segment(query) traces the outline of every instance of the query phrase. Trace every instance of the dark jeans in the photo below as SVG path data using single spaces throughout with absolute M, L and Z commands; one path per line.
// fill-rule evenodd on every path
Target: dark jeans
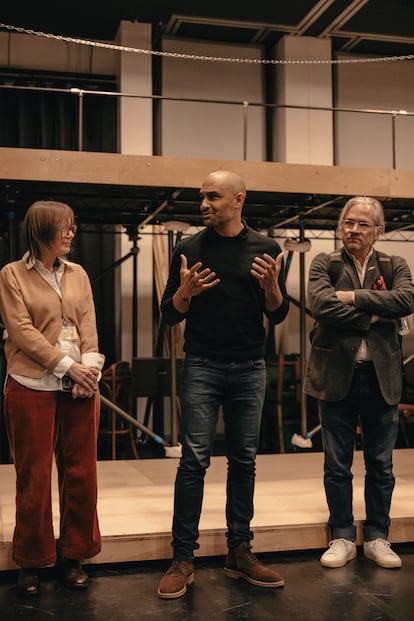
M 187 355 L 183 363 L 181 385 L 182 414 L 180 428 L 182 447 L 182 455 L 176 477 L 173 525 L 174 560 L 194 560 L 194 550 L 198 549 L 199 523 L 202 505 L 205 473 L 210 463 L 219 412 L 222 405 L 225 428 L 226 454 L 228 464 L 226 513 L 228 546 L 233 547 L 244 541 L 249 541 L 254 537 L 249 525 L 253 515 L 253 502 L 256 455 L 259 443 L 260 425 L 266 386 L 266 367 L 263 359 L 240 362 L 224 362 L 191 355 Z
M 325 459 L 324 470 L 325 491 L 330 512 L 329 523 L 332 539 L 343 538 L 355 540 L 356 534 L 352 505 L 353 500 L 351 467 L 353 460 L 357 424 L 361 425 L 365 466 L 365 496 L 366 518 L 363 524 L 363 535 L 365 541 L 381 538 L 387 538 L 390 521 L 389 513 L 395 481 L 393 473 L 392 454 L 398 434 L 398 405 L 387 405 L 382 397 L 372 362 L 355 368 L 350 390 L 346 398 L 338 402 L 321 402 L 322 439 Z

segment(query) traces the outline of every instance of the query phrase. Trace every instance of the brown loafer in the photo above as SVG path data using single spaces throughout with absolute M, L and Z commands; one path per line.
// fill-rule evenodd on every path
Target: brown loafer
M 65 586 L 71 588 L 86 588 L 88 585 L 88 576 L 82 567 L 80 560 L 70 559 L 63 559 L 64 577 L 65 582 Z
M 40 591 L 40 582 L 39 578 L 37 574 L 37 569 L 33 568 L 22 568 L 19 572 L 17 583 L 17 585 L 21 592 L 27 595 L 37 595 Z

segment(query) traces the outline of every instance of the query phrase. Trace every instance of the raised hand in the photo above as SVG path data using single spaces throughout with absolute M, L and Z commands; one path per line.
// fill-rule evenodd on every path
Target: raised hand
M 204 291 L 213 287 L 220 283 L 220 279 L 216 277 L 216 273 L 209 268 L 202 268 L 202 262 L 195 263 L 189 270 L 186 256 L 182 254 L 181 257 L 180 278 L 181 282 L 179 292 L 181 299 L 188 300 Z
M 278 281 L 284 255 L 283 255 L 282 251 L 275 259 L 265 252 L 262 257 L 255 257 L 250 272 L 259 282 L 260 286 L 265 290 L 271 291 L 278 287 Z

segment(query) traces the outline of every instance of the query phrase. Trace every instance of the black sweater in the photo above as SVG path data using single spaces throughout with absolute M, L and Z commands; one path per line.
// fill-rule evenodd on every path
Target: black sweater
M 271 324 L 277 324 L 285 320 L 289 306 L 282 270 L 279 279 L 279 284 L 283 297 L 283 304 L 273 313 L 266 312 L 264 293 L 257 280 L 249 273 L 255 256 L 262 256 L 265 252 L 275 257 L 282 251 L 276 241 L 246 226 L 237 237 L 225 237 L 208 228 L 178 243 L 172 257 L 169 277 L 161 302 L 161 312 L 166 322 L 172 326 L 186 318 L 184 351 L 188 353 L 228 361 L 239 361 L 264 357 L 265 332 L 263 322 L 263 313 L 267 316 Z M 188 312 L 184 314 L 179 313 L 173 305 L 172 299 L 180 284 L 181 253 L 186 256 L 189 268 L 199 261 L 216 273 L 221 282 L 217 285 L 192 298 Z

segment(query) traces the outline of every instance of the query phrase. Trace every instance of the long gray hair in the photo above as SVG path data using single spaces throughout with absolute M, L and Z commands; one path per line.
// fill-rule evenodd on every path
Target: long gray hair
M 367 206 L 372 207 L 374 216 L 374 225 L 382 227 L 382 232 L 386 231 L 385 230 L 385 225 L 384 212 L 382 204 L 376 199 L 371 197 L 363 196 L 356 196 L 349 199 L 344 206 L 341 211 L 339 217 L 337 227 L 337 233 L 340 234 L 342 227 L 343 220 L 346 219 L 346 216 L 350 208 L 355 205 L 363 205 Z

